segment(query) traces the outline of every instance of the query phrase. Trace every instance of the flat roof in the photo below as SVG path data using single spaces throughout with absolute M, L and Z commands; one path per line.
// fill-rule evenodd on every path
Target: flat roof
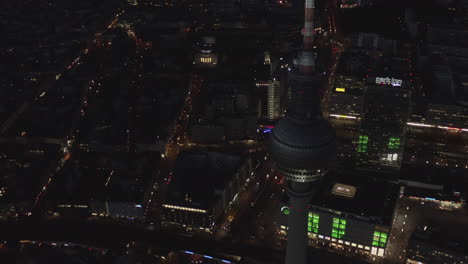
M 432 222 L 425 226 L 425 229 L 422 225 L 416 230 L 412 236 L 409 244 L 412 245 L 423 243 L 430 250 L 431 246 L 458 253 L 465 254 L 468 252 L 468 240 L 465 235 L 468 229 L 464 224 L 460 223 L 455 223 L 451 222 L 450 224 L 443 222 L 435 223 L 437 222 Z
M 178 157 L 172 180 L 169 186 L 168 198 L 166 204 L 182 206 L 193 208 L 206 209 L 210 209 L 218 200 L 217 190 L 222 190 L 231 180 L 243 159 L 240 156 L 208 151 L 192 151 L 188 152 L 182 152 Z
M 400 179 L 405 180 L 420 182 L 428 184 L 441 185 L 447 190 L 451 190 L 464 191 L 468 186 L 468 179 L 464 176 L 468 175 L 468 169 L 460 168 L 447 168 L 427 166 L 405 164 L 401 167 L 400 174 Z
M 367 217 L 375 220 L 378 224 L 387 225 L 391 224 L 395 203 L 398 196 L 399 186 L 396 184 L 385 182 L 381 180 L 376 180 L 376 177 L 371 177 L 365 176 L 357 172 L 329 172 L 320 186 L 316 194 L 311 200 L 311 205 L 324 208 L 340 211 L 346 213 Z

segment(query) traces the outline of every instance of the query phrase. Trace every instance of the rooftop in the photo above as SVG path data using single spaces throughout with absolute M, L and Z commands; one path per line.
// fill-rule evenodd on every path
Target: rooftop
M 460 168 L 440 168 L 427 166 L 427 167 L 406 164 L 402 166 L 400 173 L 400 179 L 411 181 L 420 182 L 428 184 L 439 185 L 443 186 L 447 190 L 466 190 L 466 187 L 468 187 L 468 181 L 465 176 L 468 175 L 468 170 Z
M 397 193 L 399 189 L 397 185 L 377 180 L 373 178 L 360 175 L 356 172 L 346 172 L 344 173 L 330 172 L 325 178 L 317 192 L 311 201 L 312 205 L 320 207 L 371 218 L 380 224 L 390 225 L 394 207 L 397 197 Z M 346 186 L 349 190 L 349 195 L 337 194 L 336 188 Z
M 70 161 L 59 173 L 55 181 L 51 184 L 47 198 L 48 200 L 56 202 L 87 203 L 91 201 L 101 201 L 118 202 L 139 203 L 143 202 L 144 194 L 153 176 L 155 162 L 159 156 L 154 153 L 142 153 L 131 156 L 126 153 L 118 152 L 108 153 L 110 154 L 91 152 L 82 152 L 71 157 Z
M 232 178 L 242 160 L 241 156 L 232 155 L 215 152 L 203 151 L 195 151 L 191 152 L 182 152 L 177 159 L 173 178 L 170 184 L 169 189 L 168 199 L 167 203 L 172 204 L 176 204 L 181 206 L 196 207 L 202 209 L 210 209 L 217 200 L 218 195 L 216 194 L 217 190 L 222 190 L 225 186 Z
M 410 246 L 416 244 L 422 243 L 426 248 L 435 247 L 458 253 L 465 254 L 468 252 L 468 239 L 462 234 L 466 234 L 468 230 L 466 227 L 460 226 L 452 227 L 448 227 L 448 225 L 439 223 L 432 226 L 430 225 L 422 227 L 423 226 L 419 227 L 412 237 L 410 241 Z M 462 228 L 465 230 L 458 229 L 458 227 Z

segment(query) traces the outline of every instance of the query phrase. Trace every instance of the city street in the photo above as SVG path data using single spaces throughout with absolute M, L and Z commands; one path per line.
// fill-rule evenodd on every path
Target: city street
M 196 100 L 203 86 L 203 81 L 199 75 L 192 75 L 184 102 L 172 128 L 171 127 L 167 137 L 168 139 L 164 148 L 164 152 L 159 163 L 159 169 L 155 177 L 155 181 L 149 198 L 147 207 L 145 210 L 145 216 L 148 222 L 157 223 L 161 223 L 161 208 L 166 196 L 168 187 L 172 177 L 176 159 L 179 153 L 184 147 L 184 140 L 188 130 L 193 101 Z
M 443 223 L 448 226 L 468 226 L 466 218 L 467 212 L 466 208 L 456 209 L 451 211 L 439 209 L 438 202 L 428 201 L 415 200 L 405 196 L 400 198 L 399 198 L 396 204 L 393 224 L 388 244 L 386 250 L 385 258 L 389 263 L 396 264 L 400 264 L 405 262 L 406 250 L 409 241 L 413 233 L 417 227 L 433 221 Z M 455 230 L 455 228 L 447 228 L 450 229 Z

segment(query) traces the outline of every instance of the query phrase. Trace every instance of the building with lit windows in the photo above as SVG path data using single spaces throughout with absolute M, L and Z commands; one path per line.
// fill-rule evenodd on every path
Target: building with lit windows
M 415 135 L 431 134 L 436 138 L 445 138 L 444 134 L 448 133 L 454 135 L 460 135 L 465 141 L 468 140 L 468 108 L 455 103 L 448 104 L 450 103 L 441 104 L 443 103 L 419 103 L 412 112 L 407 121 L 407 129 L 410 134 Z
M 336 73 L 330 95 L 329 110 L 329 114 L 330 120 L 335 126 L 341 123 L 350 123 L 357 124 L 361 117 L 364 93 L 367 87 L 366 78 L 370 72 L 377 67 L 377 60 L 374 60 L 375 52 L 368 52 L 359 47 L 355 47 L 343 53 L 336 69 Z M 354 45 L 359 45 L 359 43 L 355 43 Z M 356 37 L 360 35 L 355 35 Z
M 350 76 L 337 73 L 334 84 L 334 88 L 331 94 L 329 111 L 330 113 L 330 120 L 333 124 L 345 121 L 357 123 L 360 119 L 363 103 L 363 95 L 365 87 L 365 83 L 362 78 L 355 76 Z
M 409 199 L 436 204 L 439 209 L 444 209 L 449 210 L 463 207 L 466 202 L 466 190 L 465 186 L 468 186 L 468 180 L 465 175 L 468 175 L 468 169 L 464 168 L 453 168 L 442 166 L 436 166 L 417 164 L 405 164 L 401 169 L 398 183 L 404 185 L 401 190 L 401 194 Z
M 325 178 L 317 193 L 311 200 L 308 207 L 309 208 L 307 225 L 309 240 L 312 245 L 319 247 L 331 247 L 346 252 L 350 251 L 356 254 L 383 257 L 388 243 L 394 208 L 398 193 L 398 185 L 377 181 L 357 175 L 345 175 L 348 177 L 336 177 L 331 174 L 329 179 Z M 288 229 L 286 219 L 291 210 L 285 202 L 281 209 L 281 214 L 279 226 L 280 234 L 286 234 Z M 284 200 L 288 200 L 285 195 Z
M 267 97 L 268 103 L 267 115 L 269 120 L 275 120 L 281 117 L 280 98 L 280 82 L 276 80 L 275 80 L 269 84 L 268 89 Z
M 196 50 L 193 63 L 197 68 L 211 68 L 215 67 L 218 63 L 218 54 L 216 51 L 216 39 L 213 37 L 204 37 L 196 43 Z
M 409 264 L 463 264 L 468 263 L 468 241 L 465 237 L 461 236 L 454 238 L 454 236 L 430 226 L 420 226 L 415 232 L 409 242 L 406 257 L 406 263 Z
M 108 155 L 101 153 L 82 151 L 79 161 L 71 159 L 70 165 L 64 167 L 60 174 L 55 186 L 49 188 L 50 201 L 47 205 L 49 216 L 55 216 L 70 217 L 76 219 L 85 218 L 98 219 L 102 217 L 130 222 L 143 220 L 144 210 L 148 204 L 151 182 L 155 168 L 155 158 L 160 156 L 159 152 L 152 153 L 148 152 L 141 154 L 136 153 L 134 157 L 128 158 L 127 152 L 119 152 L 115 151 Z M 84 179 L 85 175 L 89 175 L 90 178 Z
M 465 149 L 462 146 L 466 145 L 468 141 L 468 110 L 462 106 L 453 104 L 427 104 L 419 103 L 413 110 L 407 124 L 406 138 L 411 139 L 406 142 L 405 153 L 405 163 L 437 167 L 460 168 L 468 168 L 468 156 Z M 421 142 L 427 142 L 428 140 L 432 144 L 421 144 Z
M 362 117 L 359 136 L 357 147 L 357 168 L 365 170 L 388 172 L 393 173 L 399 171 L 402 159 L 404 138 L 410 102 L 410 91 L 399 84 L 394 84 L 391 80 L 377 85 L 369 85 L 365 93 Z
M 180 251 L 176 253 L 178 256 L 178 264 L 194 264 L 192 263 L 201 264 L 222 264 L 239 263 L 239 260 L 243 258 L 236 256 L 229 256 L 229 260 L 223 258 L 227 258 L 226 257 L 219 253 L 213 254 L 214 256 L 207 255 L 191 251 L 186 250 L 184 251 Z
M 341 0 L 340 7 L 345 9 L 348 8 L 354 8 L 367 7 L 371 7 L 375 5 L 381 1 L 379 0 Z
M 176 166 L 172 178 L 168 181 L 169 186 L 167 199 L 162 207 L 163 211 L 163 226 L 172 226 L 181 227 L 187 230 L 201 230 L 209 232 L 211 231 L 217 219 L 232 201 L 236 199 L 237 195 L 244 185 L 252 170 L 252 162 L 250 157 L 244 157 L 214 152 L 200 151 L 193 152 L 182 152 L 179 156 L 176 162 Z
M 109 202 L 93 201 L 85 208 L 88 208 L 92 216 L 108 217 L 117 218 L 136 220 L 143 220 L 144 214 L 143 206 L 140 204 L 135 204 L 120 202 Z M 71 207 L 75 207 L 78 205 L 74 205 Z
M 430 104 L 423 105 L 419 104 L 419 107 L 422 108 L 420 112 L 412 112 L 409 118 L 407 123 L 408 127 L 415 130 L 420 129 L 424 129 L 435 128 L 445 130 L 459 130 L 464 132 L 468 132 L 468 111 L 463 106 L 454 104 Z

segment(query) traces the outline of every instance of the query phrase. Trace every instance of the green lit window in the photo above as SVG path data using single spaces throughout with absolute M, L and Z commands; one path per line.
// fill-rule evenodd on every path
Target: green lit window
M 372 245 L 378 247 L 382 247 L 382 248 L 386 247 L 387 242 L 388 238 L 388 234 L 384 232 L 374 231 L 373 240 Z
M 359 136 L 358 144 L 358 148 L 357 151 L 362 153 L 363 152 L 367 152 L 368 136 L 360 135 L 362 136 Z
M 332 231 L 331 237 L 342 239 L 345 234 L 346 225 L 346 221 L 345 219 L 333 218 Z
M 388 148 L 393 149 L 398 149 L 400 145 L 400 138 L 392 137 L 389 140 L 388 144 Z
M 308 231 L 311 232 L 318 233 L 319 225 L 319 220 L 320 218 L 319 214 L 311 212 L 309 212 L 308 217 Z

